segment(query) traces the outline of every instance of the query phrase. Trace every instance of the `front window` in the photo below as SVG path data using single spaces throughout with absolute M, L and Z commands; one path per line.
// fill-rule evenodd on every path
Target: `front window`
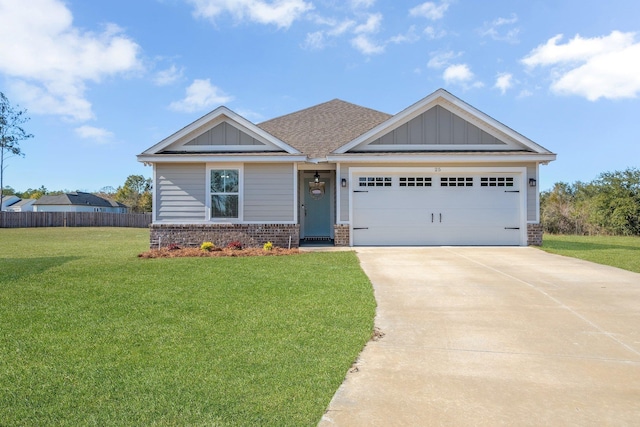
M 239 194 L 239 169 L 215 169 L 211 171 L 211 180 L 210 184 L 211 196 L 211 218 L 238 218 Z

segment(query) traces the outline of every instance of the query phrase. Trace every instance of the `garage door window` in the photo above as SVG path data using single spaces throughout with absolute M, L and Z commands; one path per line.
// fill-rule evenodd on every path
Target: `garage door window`
M 399 187 L 432 187 L 432 177 L 399 177 Z
M 359 187 L 392 187 L 392 177 L 359 177 Z
M 473 187 L 473 177 L 441 177 L 440 183 L 441 187 Z
M 481 187 L 514 187 L 514 177 L 481 177 Z

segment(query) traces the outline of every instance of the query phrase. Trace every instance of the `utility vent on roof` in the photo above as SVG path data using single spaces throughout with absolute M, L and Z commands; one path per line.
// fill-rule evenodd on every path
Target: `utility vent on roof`
M 441 187 L 473 187 L 473 177 L 441 177 Z
M 481 177 L 481 187 L 514 187 L 514 177 Z
M 392 177 L 359 177 L 359 187 L 388 187 L 392 186 Z
M 399 187 L 432 187 L 432 177 L 399 177 Z

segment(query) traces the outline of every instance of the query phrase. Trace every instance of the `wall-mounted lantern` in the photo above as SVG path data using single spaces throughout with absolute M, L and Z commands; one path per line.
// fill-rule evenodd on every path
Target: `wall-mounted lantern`
M 347 180 L 344 178 L 342 178 L 341 181 L 341 187 L 346 188 L 347 184 Z
M 529 181 L 529 186 L 532 187 L 536 187 L 537 183 L 536 179 L 534 178 L 530 178 Z

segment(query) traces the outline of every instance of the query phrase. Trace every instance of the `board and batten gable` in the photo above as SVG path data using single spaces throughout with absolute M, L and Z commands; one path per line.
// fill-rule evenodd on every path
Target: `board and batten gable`
M 244 222 L 295 222 L 295 169 L 293 164 L 279 163 L 265 164 L 245 163 L 244 168 Z
M 253 146 L 253 148 L 260 148 L 264 150 L 273 150 L 277 148 L 268 146 L 251 136 L 226 122 L 222 122 L 211 129 L 197 136 L 183 145 L 185 146 Z
M 156 197 L 154 210 L 156 215 L 155 221 L 166 222 L 203 222 L 206 218 L 206 191 L 205 182 L 206 165 L 202 163 L 158 163 L 155 167 Z
M 459 116 L 441 106 L 437 105 L 370 143 L 369 146 L 390 145 L 407 145 L 411 146 L 424 145 L 491 145 L 506 146 L 507 144 Z

